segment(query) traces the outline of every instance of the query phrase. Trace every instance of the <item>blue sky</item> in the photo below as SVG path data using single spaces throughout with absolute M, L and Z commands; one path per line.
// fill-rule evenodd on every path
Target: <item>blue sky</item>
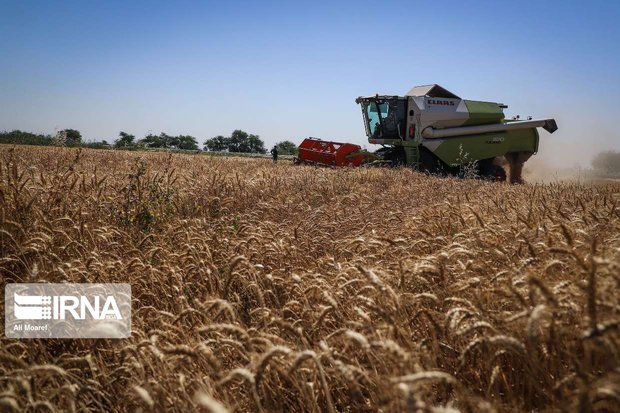
M 560 128 L 553 136 L 541 131 L 540 156 L 554 163 L 586 161 L 600 149 L 620 149 L 618 102 L 620 91 L 620 1 L 547 1 L 531 2 L 467 1 L 217 2 L 45 2 L 0 0 L 0 130 L 19 129 L 53 134 L 55 128 L 76 128 L 88 139 L 115 139 L 121 130 L 140 137 L 150 131 L 192 135 L 201 140 L 239 128 L 260 135 L 269 145 L 286 138 L 297 142 L 308 136 L 367 144 L 356 96 L 377 93 L 404 94 L 412 85 L 438 83 L 464 98 L 505 102 L 508 115 L 554 116 Z

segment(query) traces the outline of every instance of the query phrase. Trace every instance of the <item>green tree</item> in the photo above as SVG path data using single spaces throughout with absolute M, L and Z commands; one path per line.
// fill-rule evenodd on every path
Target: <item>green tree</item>
M 167 144 L 166 139 L 167 135 L 163 133 L 158 136 L 150 133 L 140 140 L 139 143 L 148 148 L 166 148 Z
M 130 148 L 135 146 L 135 136 L 122 131 L 119 133 L 119 137 L 114 143 L 114 147 L 118 149 L 123 148 Z
M 73 129 L 65 129 L 61 132 L 63 132 L 65 136 L 65 144 L 68 146 L 80 146 L 82 143 L 82 137 L 81 133 L 77 130 Z
M 258 135 L 250 134 L 248 137 L 248 142 L 249 152 L 252 153 L 256 153 L 265 154 L 267 151 L 264 146 L 264 142 L 262 141 Z
M 264 147 L 264 143 L 258 135 L 249 134 L 241 130 L 234 130 L 231 135 L 229 139 L 228 150 L 229 152 L 246 153 L 266 153 L 266 149 Z
M 11 144 L 34 145 L 43 145 L 47 146 L 52 144 L 52 139 L 50 135 L 35 134 L 18 130 L 14 130 L 10 132 L 0 132 L 0 144 Z
M 181 135 L 177 137 L 178 141 L 178 145 L 176 146 L 180 149 L 187 150 L 199 150 L 198 144 L 197 140 L 193 137 L 188 135 Z
M 173 136 L 162 133 L 160 136 L 162 137 L 165 143 L 165 147 L 167 148 L 178 149 L 179 147 L 180 141 L 178 136 Z
M 138 145 L 150 148 L 182 149 L 185 150 L 199 150 L 198 143 L 194 137 L 187 135 L 172 136 L 162 132 L 160 135 L 149 134 L 142 139 L 138 141 Z
M 229 144 L 229 138 L 219 135 L 218 136 L 208 139 L 204 142 L 204 150 L 209 151 L 218 152 L 227 151 Z
M 297 155 L 298 153 L 298 147 L 293 142 L 286 140 L 276 144 L 277 149 L 279 154 L 284 155 Z
M 206 140 L 204 143 L 204 149 L 208 151 L 225 151 L 239 153 L 258 153 L 265 154 L 266 150 L 263 142 L 258 135 L 250 134 L 241 130 L 234 130 L 229 138 L 220 135 Z
M 228 150 L 230 152 L 245 153 L 249 152 L 248 133 L 241 130 L 234 130 L 231 135 L 229 139 Z

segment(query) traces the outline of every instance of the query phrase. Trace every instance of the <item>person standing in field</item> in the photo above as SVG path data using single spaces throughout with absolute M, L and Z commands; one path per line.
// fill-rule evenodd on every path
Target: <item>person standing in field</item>
M 274 162 L 277 162 L 278 154 L 278 150 L 276 145 L 274 145 L 270 152 L 272 156 Z

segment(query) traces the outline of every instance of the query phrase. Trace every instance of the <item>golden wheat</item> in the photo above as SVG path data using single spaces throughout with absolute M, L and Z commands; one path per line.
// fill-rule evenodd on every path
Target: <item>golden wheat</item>
M 255 159 L 8 146 L 0 148 L 0 271 L 5 282 L 127 282 L 133 287 L 132 337 L 124 340 L 0 340 L 0 409 L 8 411 L 309 411 L 612 411 L 620 403 L 620 186 L 568 183 L 513 185 L 425 176 L 408 169 L 323 169 Z

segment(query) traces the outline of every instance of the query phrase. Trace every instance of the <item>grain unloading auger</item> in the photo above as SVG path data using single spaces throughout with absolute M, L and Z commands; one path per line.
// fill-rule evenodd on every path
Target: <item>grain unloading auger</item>
M 507 175 L 501 164 L 504 158 L 508 164 L 511 182 L 520 182 L 523 163 L 538 150 L 538 126 L 552 133 L 558 128 L 554 119 L 524 120 L 506 120 L 503 111 L 507 106 L 500 103 L 464 100 L 440 86 L 434 84 L 412 88 L 405 96 L 377 95 L 357 98 L 356 103 L 360 104 L 369 143 L 384 145 L 373 157 L 356 145 L 323 141 L 312 138 L 307 139 L 300 145 L 298 161 L 337 166 L 357 165 L 378 159 L 393 165 L 407 165 L 429 173 L 461 175 L 473 168 L 476 175 L 504 181 Z M 349 156 L 336 156 L 339 150 Z M 332 144 L 340 145 L 336 150 Z

